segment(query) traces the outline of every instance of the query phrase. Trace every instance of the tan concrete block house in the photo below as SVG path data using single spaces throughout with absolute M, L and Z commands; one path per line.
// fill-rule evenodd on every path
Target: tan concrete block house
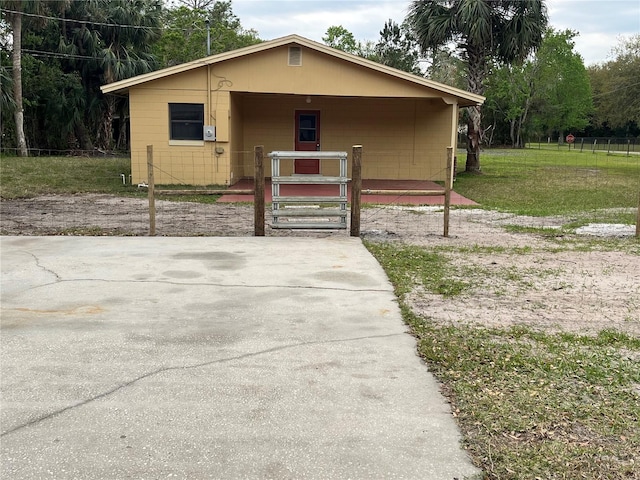
M 253 176 L 253 147 L 262 144 L 265 152 L 296 150 L 350 151 L 354 144 L 364 145 L 362 178 L 396 180 L 411 179 L 444 180 L 447 147 L 456 147 L 459 108 L 482 103 L 485 98 L 358 57 L 296 35 L 292 35 L 244 48 L 204 58 L 102 86 L 104 94 L 129 95 L 130 109 L 132 180 L 136 183 L 147 180 L 146 145 L 153 145 L 156 184 L 233 185 L 241 179 Z M 289 167 L 283 166 L 282 174 L 298 173 L 335 175 L 333 164 L 324 166 L 317 160 L 296 161 Z M 266 177 L 271 175 L 269 162 L 265 162 Z

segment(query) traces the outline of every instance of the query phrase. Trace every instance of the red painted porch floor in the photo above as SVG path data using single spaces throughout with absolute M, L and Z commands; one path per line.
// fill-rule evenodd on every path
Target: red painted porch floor
M 429 205 L 444 205 L 444 187 L 430 181 L 394 180 L 362 180 L 362 189 L 361 202 L 365 204 L 375 204 L 379 205 L 390 204 Z M 338 186 L 334 185 L 281 185 L 280 189 L 281 195 L 298 195 L 329 196 L 338 194 Z M 229 193 L 223 195 L 218 201 L 224 203 L 253 202 L 253 195 L 234 194 L 233 190 L 240 190 L 253 189 L 253 179 L 244 179 L 229 188 Z M 477 203 L 453 191 L 451 191 L 451 205 L 478 205 Z M 423 196 L 406 195 L 402 193 L 411 190 L 443 190 L 443 195 Z M 365 193 L 367 189 L 388 190 L 398 190 L 398 194 L 388 195 L 373 195 Z M 272 199 L 272 191 L 270 178 L 265 180 L 265 202 L 270 203 Z M 348 198 L 350 199 L 352 185 L 348 184 Z

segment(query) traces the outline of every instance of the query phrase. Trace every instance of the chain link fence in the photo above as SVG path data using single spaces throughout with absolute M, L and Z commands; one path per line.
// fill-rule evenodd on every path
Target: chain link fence
M 559 138 L 554 141 L 547 137 L 546 141 L 541 138 L 536 142 L 530 142 L 527 146 L 531 148 L 542 148 L 543 144 L 547 146 L 553 144 L 560 148 L 565 148 L 571 150 L 576 150 L 582 152 L 605 152 L 609 154 L 624 154 L 629 155 L 636 154 L 640 154 L 640 139 L 632 137 L 628 138 L 602 137 L 572 137 L 570 143 L 568 134 L 564 139 Z

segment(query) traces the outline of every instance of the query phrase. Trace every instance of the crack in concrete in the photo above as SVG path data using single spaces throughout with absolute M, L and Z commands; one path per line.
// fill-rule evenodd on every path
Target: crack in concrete
M 395 337 L 396 336 L 407 335 L 405 332 L 392 334 L 367 336 L 332 340 L 303 342 L 294 344 L 284 345 L 246 354 L 189 365 L 162 367 L 143 374 L 133 379 L 120 384 L 111 389 L 79 402 L 33 419 L 22 424 L 16 426 L 0 434 L 1 437 L 14 433 L 27 427 L 35 425 L 58 416 L 64 413 L 75 409 L 109 396 L 119 391 L 135 384 L 145 379 L 165 372 L 195 369 L 217 364 L 221 364 L 281 351 L 300 347 L 336 343 L 351 342 L 371 339 Z
M 37 267 L 50 274 L 54 276 L 56 280 L 56 282 L 60 282 L 64 280 L 54 271 L 42 265 L 38 256 L 37 256 L 31 252 L 27 251 L 23 251 L 23 253 L 25 253 L 31 256 L 34 260 Z
M 64 279 L 54 271 L 42 265 L 39 258 L 34 254 L 28 251 L 22 251 L 34 259 L 36 266 L 55 277 L 55 282 L 37 285 L 24 290 L 31 290 L 52 285 L 56 283 L 71 282 L 96 282 L 119 283 L 130 283 L 163 284 L 181 286 L 206 286 L 217 287 L 240 288 L 264 288 L 326 290 L 331 291 L 360 292 L 387 292 L 392 293 L 391 289 L 359 288 L 329 287 L 316 286 L 310 285 L 306 286 L 300 285 L 267 285 L 245 284 L 231 284 L 200 282 L 180 282 L 164 280 L 113 280 L 94 278 L 86 278 Z
M 211 287 L 265 289 L 269 288 L 288 289 L 298 289 L 321 290 L 334 291 L 357 292 L 393 293 L 391 289 L 361 288 L 331 287 L 308 285 L 280 285 L 232 284 L 201 282 L 183 282 L 159 280 L 114 280 L 91 278 L 61 279 L 57 276 L 58 280 L 54 283 L 85 282 L 126 283 L 161 284 L 180 286 L 200 286 Z M 31 290 L 51 285 L 51 283 L 31 287 L 25 290 Z

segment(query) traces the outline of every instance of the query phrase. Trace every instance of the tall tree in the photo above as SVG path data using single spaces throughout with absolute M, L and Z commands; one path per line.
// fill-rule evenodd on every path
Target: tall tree
M 509 135 L 512 146 L 517 147 L 523 146 L 525 132 L 543 134 L 559 134 L 560 138 L 564 138 L 564 132 L 571 129 L 578 132 L 588 124 L 589 114 L 594 110 L 588 76 L 581 56 L 574 49 L 574 39 L 577 33 L 569 30 L 559 31 L 549 29 L 545 34 L 542 44 L 535 54 L 525 62 L 502 65 L 493 70 L 487 82 L 487 99 L 486 106 L 492 117 L 493 125 L 499 128 L 502 121 L 509 123 Z
M 26 6 L 24 1 L 16 0 L 14 1 L 2 1 L 3 14 L 4 13 L 9 22 L 12 33 L 12 79 L 13 105 L 17 151 L 18 155 L 22 157 L 28 157 L 27 143 L 24 131 L 24 112 L 22 88 L 22 23 L 24 10 Z
M 469 92 L 484 95 L 484 85 L 492 59 L 508 63 L 517 60 L 522 60 L 540 44 L 547 24 L 547 16 L 544 0 L 414 0 L 411 5 L 408 18 L 420 47 L 423 52 L 453 42 L 457 45 L 466 66 Z M 467 132 L 468 133 L 466 172 L 480 173 L 480 149 L 482 117 L 482 111 L 480 106 L 469 107 L 468 113 Z
M 380 32 L 380 38 L 375 46 L 375 52 L 378 62 L 391 67 L 406 71 L 413 74 L 423 75 L 419 65 L 419 53 L 415 40 L 405 24 L 399 25 L 391 19 L 385 23 L 383 28 Z
M 163 11 L 162 20 L 163 28 L 161 37 L 152 49 L 163 67 L 174 65 L 204 57 L 207 52 L 206 44 L 207 40 L 206 23 L 208 19 L 210 27 L 211 55 L 255 44 L 261 42 L 256 31 L 243 29 L 240 21 L 232 10 L 232 6 L 230 1 L 209 2 L 207 8 L 192 9 L 185 6 L 172 7 Z
M 483 128 L 487 128 L 486 124 L 490 123 L 491 132 L 489 146 L 495 141 L 501 144 L 510 143 L 513 148 L 524 147 L 524 140 L 522 134 L 525 125 L 529 118 L 529 113 L 534 100 L 534 76 L 535 68 L 532 62 L 517 63 L 498 66 L 493 70 L 486 83 L 485 122 Z
M 97 142 L 100 147 L 108 149 L 112 148 L 114 143 L 112 126 L 114 115 L 123 101 L 110 94 L 102 103 L 99 85 L 109 83 L 154 70 L 157 66 L 155 59 L 151 52 L 151 46 L 160 35 L 160 22 L 161 0 L 88 0 L 83 2 L 73 2 L 68 15 L 76 21 L 72 27 L 67 29 L 67 38 L 62 40 L 61 51 L 79 60 L 75 64 L 82 77 L 82 83 L 87 93 L 87 123 L 97 126 Z M 86 149 L 88 139 L 80 127 L 77 135 Z
M 582 58 L 574 49 L 575 45 L 574 39 L 577 33 L 570 30 L 556 31 L 549 29 L 546 33 L 542 44 L 535 57 L 531 60 L 534 86 L 533 96 L 536 101 L 532 113 L 533 126 L 539 131 L 549 134 L 557 132 L 562 142 L 565 132 L 571 129 L 580 130 L 588 124 L 590 115 L 593 109 L 593 104 L 589 79 Z
M 341 25 L 337 26 L 330 26 L 321 40 L 327 45 L 333 48 L 347 52 L 355 55 L 359 55 L 361 51 L 361 46 L 354 36 L 352 32 L 351 32 Z
M 58 1 L 52 0 L 0 0 L 0 8 L 9 22 L 12 36 L 12 84 L 13 100 L 12 104 L 14 115 L 16 143 L 18 155 L 24 157 L 28 156 L 28 149 L 24 126 L 24 112 L 22 66 L 23 48 L 22 50 L 24 24 L 29 23 L 41 28 L 48 22 L 47 15 L 60 12 L 68 5 L 69 0 L 62 0 Z
M 594 96 L 595 112 L 592 122 L 594 128 L 609 130 L 611 134 L 626 135 L 637 130 L 640 125 L 640 84 L 639 80 L 640 64 L 640 33 L 627 38 L 622 38 L 613 51 L 614 59 L 607 62 L 589 67 L 588 71 L 591 81 Z

